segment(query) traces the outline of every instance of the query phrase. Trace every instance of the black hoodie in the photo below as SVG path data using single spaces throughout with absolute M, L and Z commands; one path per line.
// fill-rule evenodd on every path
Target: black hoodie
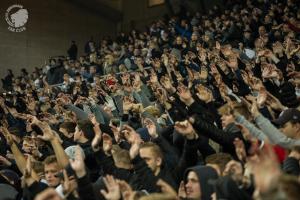
M 243 189 L 238 187 L 237 183 L 229 176 L 225 176 L 218 179 L 215 184 L 215 188 L 217 199 L 218 200 L 250 200 L 252 199 L 250 195 Z
M 216 171 L 211 167 L 205 166 L 194 166 L 196 167 L 189 168 L 186 170 L 185 175 L 185 184 L 187 181 L 188 172 L 193 171 L 196 173 L 199 180 L 200 187 L 201 191 L 201 200 L 211 200 L 211 196 L 214 192 L 214 188 L 212 184 L 210 182 L 211 180 L 215 180 L 218 179 L 218 175 Z

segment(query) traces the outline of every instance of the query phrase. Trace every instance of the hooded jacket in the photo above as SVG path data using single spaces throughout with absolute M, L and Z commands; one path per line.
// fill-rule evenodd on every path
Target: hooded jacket
M 217 200 L 250 200 L 252 199 L 250 195 L 244 190 L 239 188 L 235 181 L 229 176 L 225 176 L 218 179 L 215 184 L 215 190 L 217 198 Z
M 197 166 L 189 168 L 188 168 L 185 173 L 184 177 L 185 184 L 187 181 L 187 177 L 189 172 L 191 171 L 195 172 L 198 178 L 200 186 L 201 194 L 201 200 L 211 200 L 211 196 L 214 192 L 214 188 L 212 184 L 211 183 L 210 184 L 211 180 L 215 180 L 218 179 L 218 175 L 216 171 L 211 167 L 205 166 Z

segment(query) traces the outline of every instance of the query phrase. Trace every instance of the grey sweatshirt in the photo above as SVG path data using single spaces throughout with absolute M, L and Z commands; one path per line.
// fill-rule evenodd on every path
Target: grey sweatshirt
M 268 139 L 266 135 L 259 129 L 253 124 L 247 120 L 244 116 L 240 115 L 241 116 L 236 117 L 236 122 L 237 122 L 245 126 L 249 131 L 252 136 L 262 141 L 266 141 L 264 140 Z
M 255 121 L 258 126 L 261 130 L 260 130 L 242 116 L 237 117 L 237 122 L 242 124 L 247 128 L 248 128 L 251 134 L 256 137 L 260 140 L 264 140 L 269 139 L 269 140 L 272 144 L 276 144 L 284 148 L 290 149 L 294 147 L 295 146 L 299 146 L 300 144 L 300 140 L 289 138 L 285 135 L 278 129 L 267 119 L 260 114 L 259 116 L 255 118 Z

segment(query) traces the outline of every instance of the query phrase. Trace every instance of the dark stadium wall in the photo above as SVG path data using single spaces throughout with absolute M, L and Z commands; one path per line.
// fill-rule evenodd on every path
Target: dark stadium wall
M 78 47 L 79 55 L 83 53 L 84 45 L 92 35 L 96 42 L 103 36 L 108 35 L 114 36 L 119 30 L 128 31 L 134 28 L 142 30 L 152 21 L 157 19 L 166 14 L 170 14 L 170 7 L 177 8 L 179 0 L 164 0 L 169 2 L 171 6 L 166 3 L 158 6 L 151 7 L 147 6 L 150 0 L 55 0 L 19 0 L 15 1 L 5 0 L 0 0 L 0 41 L 0 78 L 6 74 L 6 69 L 11 68 L 17 75 L 22 67 L 27 68 L 29 72 L 35 67 L 41 67 L 50 56 L 66 55 L 66 52 L 69 47 L 71 40 L 76 40 Z M 21 4 L 29 11 L 29 17 L 25 31 L 18 33 L 12 32 L 8 30 L 8 25 L 5 19 L 5 14 L 8 8 L 15 4 Z M 185 0 L 187 7 L 193 11 L 201 10 L 201 0 Z M 221 2 L 223 0 L 203 0 L 206 9 L 211 8 L 213 4 Z M 121 17 L 122 21 L 117 22 L 116 19 Z
M 145 25 L 169 12 L 168 8 L 165 4 L 151 7 L 148 6 L 148 0 L 124 0 L 122 4 L 123 16 L 121 27 L 122 30 L 127 31 L 131 30 L 133 28 L 140 29 L 140 30 L 145 28 Z
M 98 41 L 100 36 L 111 35 L 115 35 L 117 31 L 117 23 L 114 22 L 100 15 L 96 12 L 92 12 L 75 4 L 70 1 L 64 0 L 44 0 L 40 1 L 36 0 L 20 0 L 16 1 L 2 0 L 0 2 L 0 42 L 0 73 L 1 79 L 6 73 L 6 69 L 11 68 L 15 72 L 19 72 L 21 67 L 25 67 L 30 71 L 35 67 L 41 67 L 50 55 L 66 55 L 66 52 L 70 45 L 72 39 L 77 42 L 79 53 L 83 52 L 85 42 L 92 36 Z M 8 8 L 15 4 L 21 4 L 28 10 L 29 16 L 25 31 L 18 33 L 12 32 L 8 30 L 8 25 L 5 19 L 5 14 Z
M 150 0 L 112 0 L 111 2 L 115 4 L 118 8 L 122 10 L 123 14 L 123 19 L 121 25 L 118 27 L 126 31 L 130 30 L 133 28 L 140 29 L 144 29 L 145 25 L 150 23 L 154 20 L 165 15 L 166 14 L 170 14 L 172 8 L 176 12 L 178 11 L 180 2 L 184 2 L 187 9 L 193 12 L 200 11 L 200 12 L 204 10 L 207 11 L 215 6 L 213 5 L 218 5 L 222 7 L 223 0 L 165 0 L 166 3 L 157 6 L 149 7 L 148 4 Z M 105 2 L 108 0 L 100 0 Z

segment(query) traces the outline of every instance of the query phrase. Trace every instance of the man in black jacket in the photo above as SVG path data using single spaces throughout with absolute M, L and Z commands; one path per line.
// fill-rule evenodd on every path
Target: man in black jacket
M 188 113 L 190 117 L 190 121 L 197 133 L 202 135 L 218 143 L 223 147 L 223 151 L 230 154 L 234 157 L 236 157 L 235 149 L 233 143 L 236 137 L 237 138 L 243 139 L 241 132 L 235 127 L 234 121 L 232 115 L 225 113 L 222 117 L 223 130 L 220 129 L 211 122 L 205 118 L 206 114 L 203 110 L 201 105 L 193 98 L 188 88 L 183 86 L 179 88 L 179 92 L 180 99 L 187 107 Z
M 172 175 L 167 167 L 168 166 L 163 165 L 163 154 L 159 146 L 153 143 L 144 143 L 140 148 L 139 153 L 141 158 L 146 162 L 148 166 L 151 170 L 154 175 L 158 178 L 160 178 L 164 180 L 172 186 L 172 187 L 177 188 L 176 184 Z
M 97 165 L 93 150 L 92 151 L 91 142 L 95 134 L 94 130 L 94 126 L 90 120 L 81 120 L 77 122 L 77 125 L 75 129 L 74 137 L 74 141 L 83 149 L 85 156 L 85 161 L 88 168 L 90 170 L 91 176 L 95 181 L 96 179 L 97 178 L 92 175 L 97 175 L 99 171 L 99 167 Z

